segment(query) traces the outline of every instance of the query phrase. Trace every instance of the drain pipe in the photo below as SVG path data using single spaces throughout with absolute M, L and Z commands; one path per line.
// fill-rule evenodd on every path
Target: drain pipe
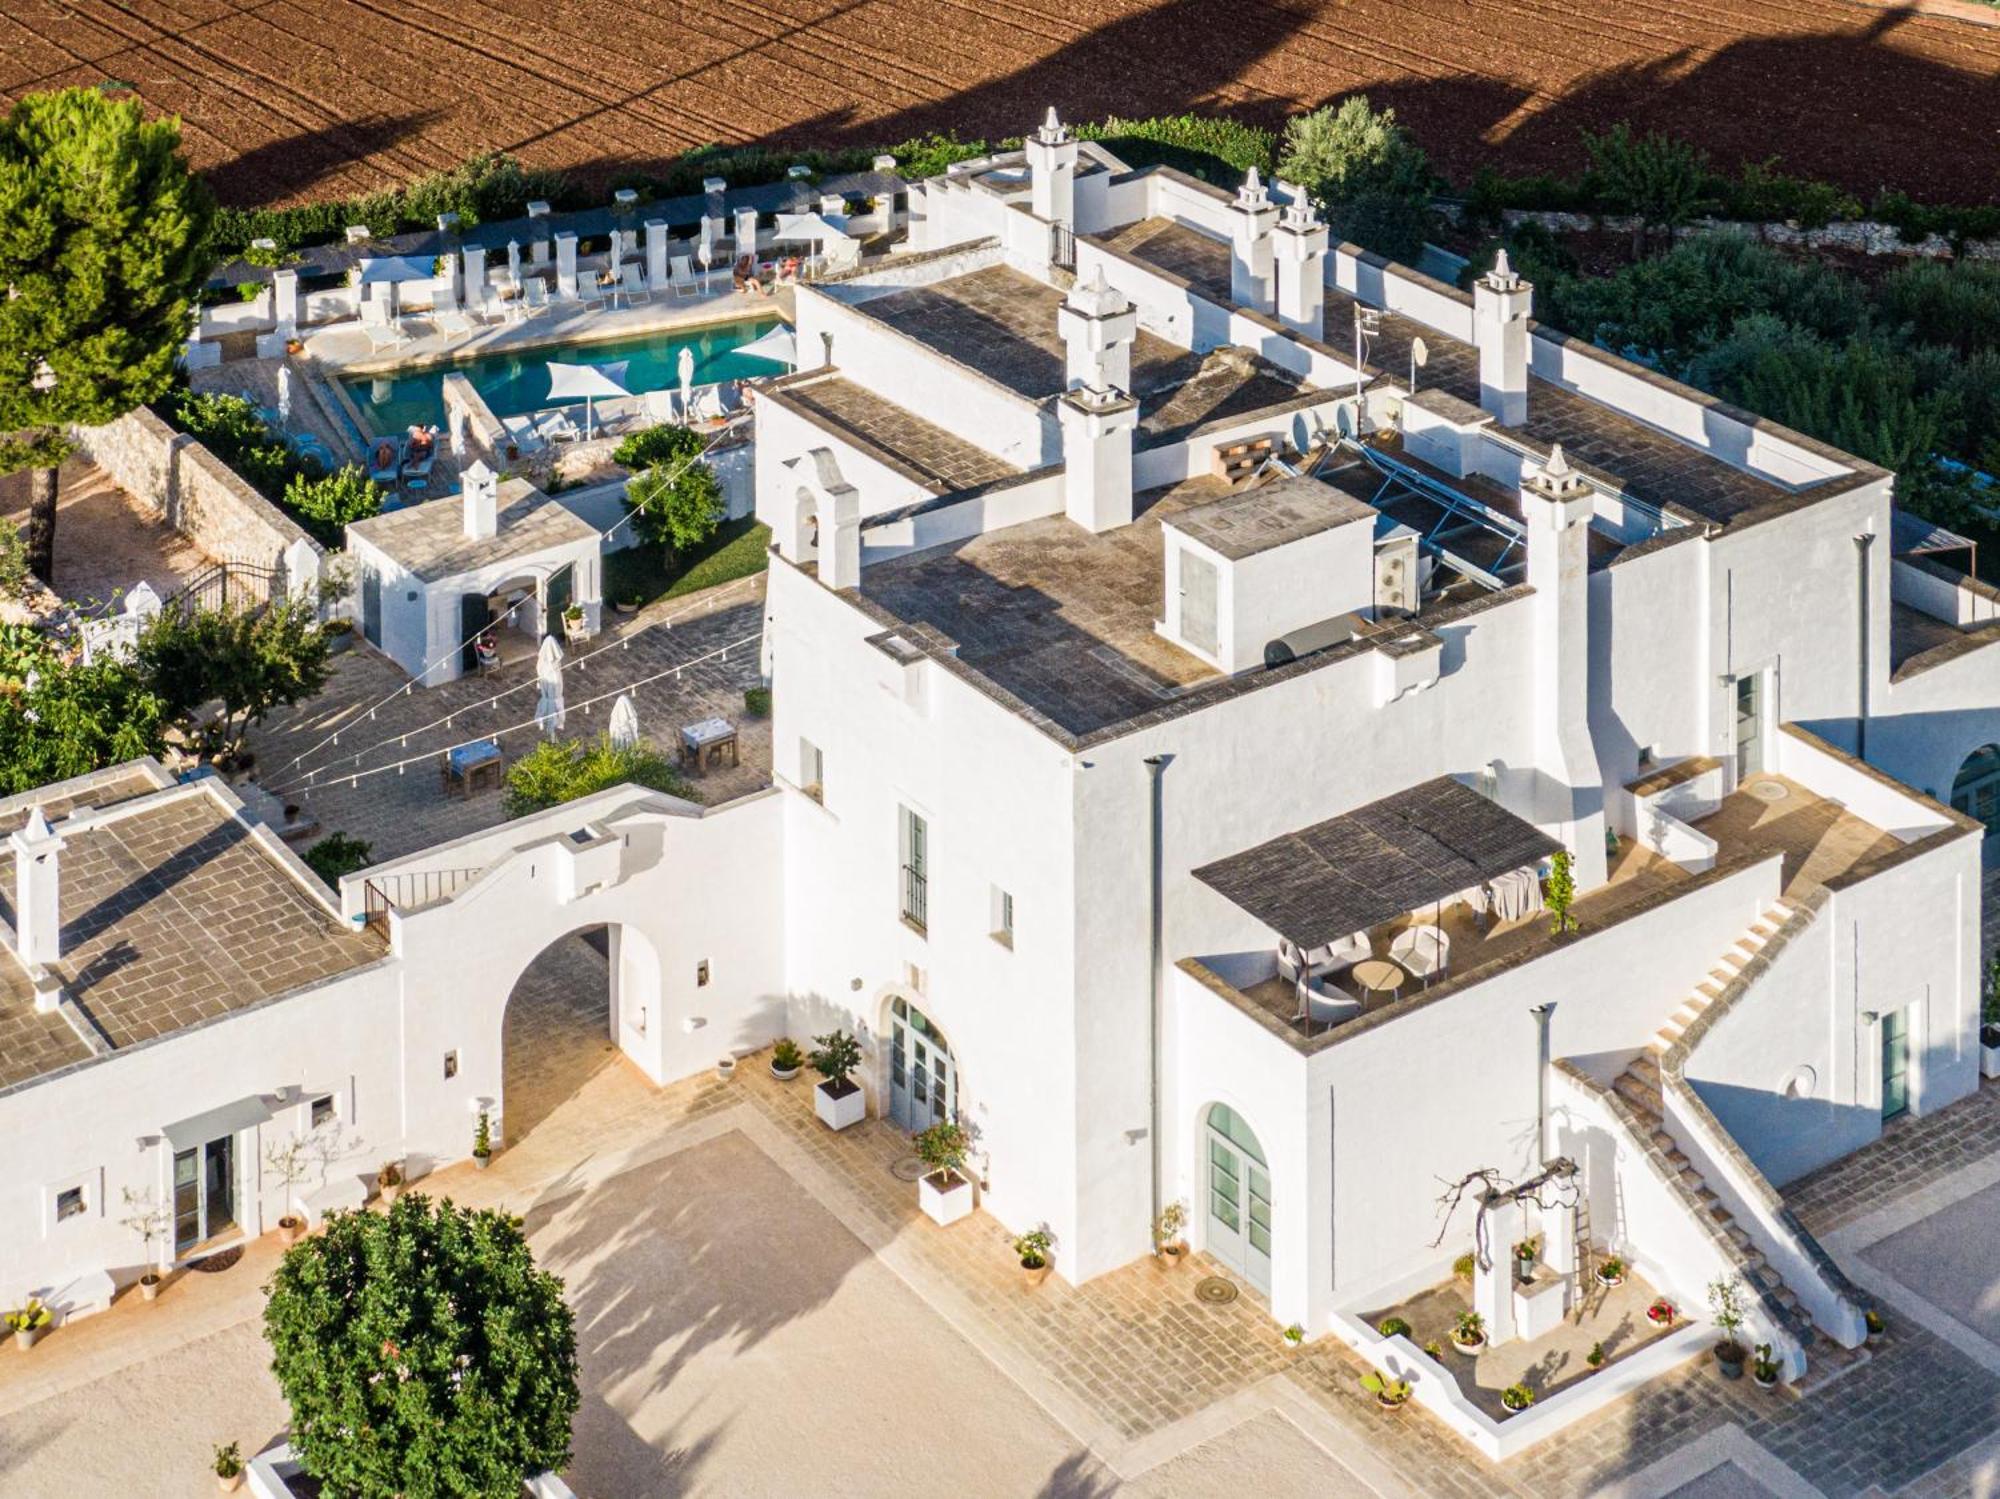
M 1537 1104 L 1537 1135 L 1536 1144 L 1538 1165 L 1546 1169 L 1549 1162 L 1548 1139 L 1549 1105 L 1548 1082 L 1551 1063 L 1551 1017 L 1556 1004 L 1549 1002 L 1531 1007 L 1530 1013 L 1536 1017 L 1538 1033 Z
M 1151 1195 L 1152 1223 L 1156 1224 L 1164 1208 L 1161 1142 L 1163 952 L 1163 773 L 1170 757 L 1156 754 L 1144 760 L 1150 774 L 1150 993 L 1149 1016 L 1150 1056 L 1150 1099 L 1149 1140 L 1151 1152 Z
M 1866 762 L 1869 706 L 1870 661 L 1870 551 L 1874 537 L 1873 533 L 1863 533 L 1853 537 L 1857 550 L 1859 597 L 1859 705 L 1857 739 L 1857 758 Z

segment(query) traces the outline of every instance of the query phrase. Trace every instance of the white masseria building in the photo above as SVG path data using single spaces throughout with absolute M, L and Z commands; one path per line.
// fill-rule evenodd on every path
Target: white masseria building
M 1501 269 L 1468 295 L 1329 238 L 1282 186 L 1224 192 L 1167 169 L 1133 170 L 1050 121 L 1018 154 L 972 163 L 914 189 L 902 253 L 798 292 L 797 339 L 820 365 L 766 385 L 756 399 L 757 509 L 775 532 L 764 651 L 776 694 L 774 786 L 718 808 L 619 790 L 349 878 L 337 912 L 293 882 L 345 966 L 314 982 L 272 982 L 219 1013 L 10 1074 L 0 1097 L 0 1298 L 139 1268 L 118 1195 L 210 1172 L 242 1232 L 269 1227 L 284 1195 L 255 1167 L 266 1144 L 330 1109 L 380 1158 L 462 1159 L 479 1108 L 503 1122 L 501 1018 L 513 980 L 548 941 L 586 925 L 611 930 L 611 1033 L 661 1083 L 787 1034 L 857 1031 L 871 1111 L 910 1129 L 951 1114 L 975 1127 L 982 1205 L 1008 1227 L 1051 1226 L 1062 1273 L 1082 1281 L 1145 1255 L 1159 1208 L 1185 1199 L 1191 1239 L 1315 1337 L 1444 1276 L 1474 1240 L 1471 1208 L 1441 1222 L 1438 1185 L 1483 1168 L 1514 1184 L 1561 1162 L 1588 1222 L 1494 1199 L 1495 1236 L 1539 1224 L 1551 1269 L 1612 1248 L 1691 1310 L 1720 1273 L 1751 1287 L 1751 1328 L 1798 1374 L 1816 1337 L 1860 1340 L 1857 1294 L 1785 1211 L 1777 1187 L 1877 1137 L 1886 1115 L 1936 1111 L 1977 1087 L 1981 843 L 2000 754 L 1996 594 L 1952 567 L 1954 540 L 1895 514 L 1889 474 L 1533 324 L 1531 287 Z M 90 977 L 10 936 L 23 971 L 4 1024 L 89 1025 Z M 1578 932 L 1552 937 L 1535 877 L 1559 848 L 1573 855 Z M 119 813 L 55 808 L 15 845 L 67 838 L 67 861 Z M 197 1252 L 214 1237 L 196 1220 L 166 1254 Z

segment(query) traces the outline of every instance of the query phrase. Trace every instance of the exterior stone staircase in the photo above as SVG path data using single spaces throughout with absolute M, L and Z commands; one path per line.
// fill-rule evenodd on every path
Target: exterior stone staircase
M 1690 1051 L 1713 1021 L 1739 1000 L 1789 938 L 1814 920 L 1820 901 L 1797 903 L 1780 897 L 1734 944 L 1611 1086 L 1611 1101 L 1671 1176 L 1671 1185 L 1725 1255 L 1769 1319 L 1791 1333 L 1803 1353 L 1818 1341 L 1820 1354 L 1846 1354 L 1833 1337 L 1821 1338 L 1812 1313 L 1668 1129 L 1668 1091 L 1677 1099 L 1681 1118 L 1704 1120 L 1709 1149 L 1726 1155 L 1732 1170 L 1751 1184 L 1781 1234 L 1836 1296 L 1852 1304 L 1846 1311 L 1857 1319 L 1865 1299 L 1783 1205 L 1782 1199 L 1706 1108 L 1682 1074 Z

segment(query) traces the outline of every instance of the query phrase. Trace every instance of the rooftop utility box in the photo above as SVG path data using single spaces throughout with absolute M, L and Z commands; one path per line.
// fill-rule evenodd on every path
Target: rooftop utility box
M 1162 635 L 1225 672 L 1233 673 L 1263 664 L 1269 642 L 1340 614 L 1373 608 L 1376 582 L 1374 535 L 1376 512 L 1362 500 L 1318 480 L 1300 477 L 1283 479 L 1177 513 L 1161 523 L 1165 542 L 1165 618 L 1160 627 Z

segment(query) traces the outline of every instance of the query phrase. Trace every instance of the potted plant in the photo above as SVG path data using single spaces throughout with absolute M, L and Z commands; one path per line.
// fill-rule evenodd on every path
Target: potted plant
M 121 1224 L 142 1239 L 144 1268 L 138 1282 L 142 1299 L 150 1302 L 156 1299 L 162 1286 L 157 1257 L 152 1248 L 154 1242 L 165 1238 L 169 1230 L 167 1213 L 156 1201 L 151 1190 L 136 1192 L 129 1187 L 121 1188 L 126 1212 Z
M 1443 1349 L 1436 1339 L 1426 1341 L 1423 1347 L 1423 1352 L 1434 1361 L 1442 1360 Z
M 1408 1381 L 1377 1371 L 1371 1371 L 1362 1377 L 1360 1383 L 1365 1390 L 1374 1395 L 1380 1408 L 1392 1411 L 1401 1409 L 1410 1397 L 1411 1387 Z
M 400 1195 L 405 1184 L 405 1178 L 400 1162 L 392 1160 L 384 1163 L 377 1173 L 378 1192 L 385 1207 L 393 1205 Z
M 212 1468 L 217 1478 L 219 1491 L 226 1493 L 235 1492 L 242 1484 L 244 1467 L 239 1444 L 233 1442 L 226 1445 L 218 1445 L 214 1450 Z
M 726 1082 L 733 1078 L 736 1066 L 736 1058 L 730 1054 L 726 1054 L 716 1060 L 715 1067 L 716 1076 L 719 1080 Z
M 1285 1328 L 1282 1335 L 1291 1350 L 1296 1351 L 1303 1346 L 1305 1332 L 1301 1324 L 1293 1323 Z
M 1385 1338 L 1396 1336 L 1410 1337 L 1412 1332 L 1411 1326 L 1404 1318 L 1397 1316 L 1390 1316 L 1383 1319 L 1378 1325 L 1378 1333 Z
M 809 1057 L 810 1064 L 824 1079 L 814 1090 L 815 1114 L 830 1129 L 839 1131 L 861 1121 L 866 1113 L 865 1096 L 859 1086 L 851 1080 L 851 1074 L 861 1065 L 862 1053 L 858 1040 L 850 1033 L 838 1029 L 814 1038 L 816 1048 Z
M 304 1136 L 292 1135 L 267 1143 L 264 1156 L 268 1169 L 279 1178 L 281 1185 L 280 1215 L 275 1228 L 282 1243 L 288 1247 L 296 1243 L 305 1231 L 306 1221 L 297 1211 L 297 1188 L 309 1173 L 311 1163 L 320 1157 L 320 1142 Z
M 1600 1368 L 1606 1360 L 1606 1354 L 1602 1341 L 1594 1342 L 1586 1357 L 1586 1363 L 1593 1370 Z
M 1474 1254 L 1468 1253 L 1458 1256 L 1453 1265 L 1454 1278 L 1470 1283 L 1475 1279 L 1476 1259 Z
M 1876 1343 L 1885 1331 L 1885 1322 L 1877 1311 L 1870 1309 L 1864 1312 L 1864 1319 L 1866 1330 L 1866 1342 L 1870 1344 Z
M 1646 1313 L 1648 1320 L 1659 1326 L 1670 1326 L 1676 1318 L 1677 1310 L 1671 1301 L 1664 1297 L 1658 1297 L 1648 1308 Z
M 1047 1225 L 1043 1224 L 1015 1238 L 1012 1246 L 1019 1260 L 1029 1287 L 1038 1287 L 1051 1273 L 1054 1235 Z
M 565 638 L 572 640 L 584 638 L 585 612 L 581 604 L 572 602 L 564 610 L 562 616 Z
M 1987 965 L 1981 1007 L 1980 1043 L 1981 1047 L 1981 1075 L 1989 1078 L 2000 1077 L 2000 953 L 1996 953 Z
M 285 346 L 287 355 L 295 357 L 301 355 L 304 351 L 304 344 L 301 339 L 294 337 L 287 340 Z
M 1711 1282 L 1706 1292 L 1713 1322 L 1723 1336 L 1713 1349 L 1719 1369 L 1725 1379 L 1741 1379 L 1748 1352 L 1735 1336 L 1743 1323 L 1740 1283 L 1732 1276 L 1722 1276 Z
M 42 1332 L 50 1325 L 52 1318 L 50 1311 L 38 1299 L 31 1297 L 22 1307 L 6 1313 L 4 1319 L 8 1328 L 12 1331 L 17 1348 L 24 1352 L 30 1349 Z
M 1457 1315 L 1451 1334 L 1452 1343 L 1462 1353 L 1475 1354 L 1484 1346 L 1486 1341 L 1483 1330 L 1483 1316 L 1476 1311 L 1468 1311 Z
M 1751 1366 L 1753 1380 L 1761 1388 L 1770 1389 L 1776 1386 L 1781 1370 L 1780 1365 L 1773 1355 L 1772 1345 L 1765 1343 L 1756 1346 Z
M 1539 1253 L 1539 1239 L 1530 1237 L 1514 1245 L 1513 1256 L 1517 1280 L 1524 1284 L 1530 1282 L 1533 1278 L 1534 1265 Z
M 477 1116 L 472 1154 L 475 1168 L 483 1171 L 488 1167 L 492 1151 L 491 1127 L 488 1112 L 482 1109 Z
M 1182 1236 L 1186 1223 L 1188 1209 L 1185 1201 L 1177 1200 L 1164 1207 L 1151 1228 L 1156 1257 L 1163 1268 L 1172 1269 L 1178 1266 L 1187 1253 L 1187 1247 Z
M 1623 1284 L 1627 1274 L 1627 1264 L 1619 1257 L 1613 1256 L 1607 1258 L 1597 1267 L 1596 1276 L 1600 1284 L 1608 1288 L 1614 1288 Z
M 757 685 L 744 690 L 745 711 L 748 717 L 760 719 L 770 716 L 772 705 L 772 692 L 768 686 Z
M 770 1072 L 776 1080 L 787 1082 L 795 1078 L 804 1065 L 805 1058 L 797 1044 L 788 1037 L 780 1037 L 774 1045 L 770 1065 Z
M 1525 1383 L 1516 1383 L 1505 1388 L 1501 1395 L 1502 1404 L 1510 1412 L 1519 1413 L 1533 1404 L 1536 1398 L 1534 1393 Z
M 941 1121 L 918 1133 L 913 1139 L 913 1148 L 927 1170 L 918 1183 L 921 1209 L 936 1223 L 947 1226 L 970 1214 L 973 1208 L 972 1183 L 963 1170 L 970 1147 L 970 1137 L 964 1127 L 953 1121 Z
M 642 595 L 635 593 L 627 597 L 614 602 L 614 610 L 622 615 L 629 615 L 636 614 L 643 606 L 644 600 Z

